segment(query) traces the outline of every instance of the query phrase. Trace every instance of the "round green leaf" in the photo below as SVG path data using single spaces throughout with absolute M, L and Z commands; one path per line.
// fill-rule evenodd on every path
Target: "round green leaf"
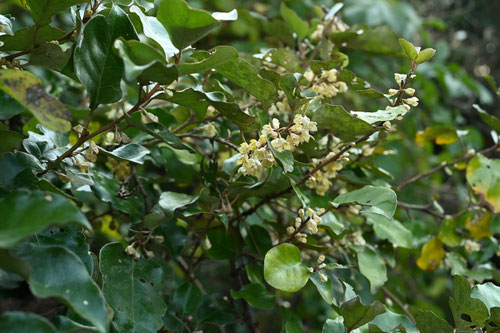
M 300 250 L 292 244 L 286 243 L 275 247 L 268 251 L 264 259 L 264 276 L 266 281 L 273 287 L 282 291 L 293 292 L 300 290 L 308 281 L 310 274 L 307 267 L 301 263 L 301 257 Z

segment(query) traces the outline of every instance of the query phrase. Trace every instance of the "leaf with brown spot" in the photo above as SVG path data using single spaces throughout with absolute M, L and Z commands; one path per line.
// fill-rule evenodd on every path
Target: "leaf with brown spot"
M 471 159 L 467 167 L 466 176 L 468 182 L 471 186 L 475 193 L 481 197 L 493 207 L 493 212 L 496 213 L 500 212 L 500 160 L 496 159 L 489 159 L 482 155 L 479 155 Z
M 67 132 L 71 129 L 71 114 L 68 108 L 57 99 L 45 91 L 38 78 L 26 71 L 8 69 L 0 71 L 0 89 L 4 91 L 20 103 L 28 110 L 39 120 L 41 124 L 51 130 L 62 133 Z

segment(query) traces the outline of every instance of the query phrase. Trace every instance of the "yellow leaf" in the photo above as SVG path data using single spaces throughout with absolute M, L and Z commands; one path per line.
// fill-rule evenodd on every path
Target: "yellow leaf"
M 429 127 L 425 129 L 425 131 L 418 131 L 415 138 L 417 145 L 422 146 L 428 141 L 435 141 L 436 144 L 441 145 L 446 145 L 451 144 L 460 140 L 454 128 L 450 127 L 438 126 L 433 127 Z
M 422 249 L 421 254 L 417 261 L 418 267 L 423 270 L 434 270 L 439 267 L 440 264 L 445 255 L 445 251 L 443 247 L 442 242 L 437 238 L 433 238 L 424 245 Z
M 101 227 L 99 231 L 100 233 L 113 239 L 117 240 L 121 239 L 121 235 L 118 231 L 118 224 L 115 222 L 113 222 L 113 218 L 111 214 L 107 214 L 101 217 Z
M 466 227 L 469 231 L 472 238 L 479 240 L 489 237 L 493 235 L 490 230 L 490 222 L 492 217 L 491 213 L 486 213 L 480 218 L 476 218 L 472 219 L 467 217 L 466 223 Z
M 466 176 L 468 182 L 476 194 L 481 197 L 493 207 L 493 212 L 496 213 L 500 212 L 500 160 L 496 159 L 489 159 L 482 155 L 478 155 L 469 162 L 467 167 Z
M 435 143 L 439 145 L 444 145 L 451 144 L 458 141 L 459 138 L 458 137 L 455 131 L 448 131 L 437 135 L 435 139 Z

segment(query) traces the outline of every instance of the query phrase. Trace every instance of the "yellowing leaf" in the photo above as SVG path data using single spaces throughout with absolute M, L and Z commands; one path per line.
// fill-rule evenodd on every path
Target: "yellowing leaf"
M 450 127 L 438 126 L 433 127 L 429 127 L 424 130 L 426 131 L 421 131 L 417 132 L 415 140 L 416 140 L 417 145 L 422 146 L 426 143 L 424 142 L 433 141 L 439 145 L 446 145 L 451 144 L 457 142 L 459 138 L 454 128 Z
M 439 267 L 440 264 L 445 255 L 445 251 L 443 247 L 442 242 L 437 238 L 433 238 L 424 245 L 422 249 L 421 254 L 417 261 L 417 265 L 420 269 L 425 270 L 434 270 Z
M 29 72 L 12 69 L 0 70 L 0 89 L 4 91 L 21 104 L 37 118 L 41 124 L 51 130 L 62 133 L 68 132 L 71 128 L 71 114 L 68 108 L 57 99 L 45 91 L 39 79 Z
M 465 162 L 460 162 L 456 164 L 455 165 L 456 169 L 460 171 L 465 170 L 467 167 L 467 163 Z
M 466 176 L 468 183 L 470 184 L 476 195 L 480 196 L 493 207 L 494 213 L 500 212 L 500 160 L 496 159 L 489 159 L 482 155 L 478 155 L 470 161 L 467 167 Z
M 467 217 L 466 224 L 466 228 L 469 230 L 471 237 L 477 240 L 480 240 L 484 238 L 489 237 L 493 235 L 490 230 L 490 222 L 492 217 L 491 213 L 486 213 L 480 218 L 476 218 L 472 219 Z
M 101 227 L 99 231 L 102 234 L 112 239 L 117 240 L 121 239 L 121 235 L 118 230 L 118 226 L 117 223 L 113 222 L 113 216 L 109 214 L 105 214 L 101 219 Z

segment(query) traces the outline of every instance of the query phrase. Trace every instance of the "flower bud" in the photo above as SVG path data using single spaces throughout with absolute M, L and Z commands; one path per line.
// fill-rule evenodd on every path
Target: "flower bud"
M 320 264 L 324 262 L 326 258 L 324 255 L 320 255 L 317 260 L 317 263 Z
M 326 282 L 328 281 L 328 277 L 324 274 L 320 272 L 318 272 L 319 277 L 322 282 Z

